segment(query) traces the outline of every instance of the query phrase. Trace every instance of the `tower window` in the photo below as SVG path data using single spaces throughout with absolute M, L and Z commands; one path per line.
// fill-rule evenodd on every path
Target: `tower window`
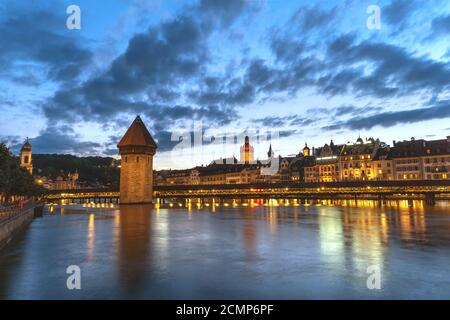
M 29 156 L 25 156 L 24 159 L 24 163 L 27 163 L 25 164 L 29 163 Z
M 136 159 L 137 163 L 139 163 L 139 157 L 138 155 Z
M 125 160 L 126 163 L 127 161 L 127 157 L 126 155 L 124 160 Z

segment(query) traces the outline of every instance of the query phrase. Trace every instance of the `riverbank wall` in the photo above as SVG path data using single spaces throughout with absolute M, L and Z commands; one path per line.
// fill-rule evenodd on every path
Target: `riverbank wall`
M 35 216 L 42 216 L 43 205 L 38 206 L 33 206 L 19 210 L 21 211 L 10 215 L 7 219 L 3 219 L 0 223 L 0 250 L 6 246 L 14 237 L 16 235 L 27 226 L 29 225 Z

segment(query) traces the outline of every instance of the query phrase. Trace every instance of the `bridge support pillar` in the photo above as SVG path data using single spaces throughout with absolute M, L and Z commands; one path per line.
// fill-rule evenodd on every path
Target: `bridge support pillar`
M 425 201 L 426 205 L 435 205 L 436 202 L 435 198 L 435 194 L 433 193 L 428 193 L 426 194 L 425 195 Z

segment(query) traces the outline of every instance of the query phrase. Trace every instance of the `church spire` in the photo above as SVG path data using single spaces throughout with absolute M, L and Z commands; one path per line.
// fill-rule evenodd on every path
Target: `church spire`
M 268 157 L 269 159 L 273 157 L 274 156 L 274 152 L 273 152 L 271 144 L 270 145 L 268 153 Z

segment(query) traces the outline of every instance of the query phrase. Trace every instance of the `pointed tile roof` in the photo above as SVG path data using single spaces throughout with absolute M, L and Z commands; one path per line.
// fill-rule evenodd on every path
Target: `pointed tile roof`
M 140 117 L 141 116 L 137 116 L 122 138 L 118 144 L 119 148 L 130 146 L 139 146 L 157 148 L 157 146 L 153 138 Z
M 31 150 L 31 146 L 28 140 L 28 137 L 27 137 L 25 142 L 21 148 L 21 151 L 26 150 Z

